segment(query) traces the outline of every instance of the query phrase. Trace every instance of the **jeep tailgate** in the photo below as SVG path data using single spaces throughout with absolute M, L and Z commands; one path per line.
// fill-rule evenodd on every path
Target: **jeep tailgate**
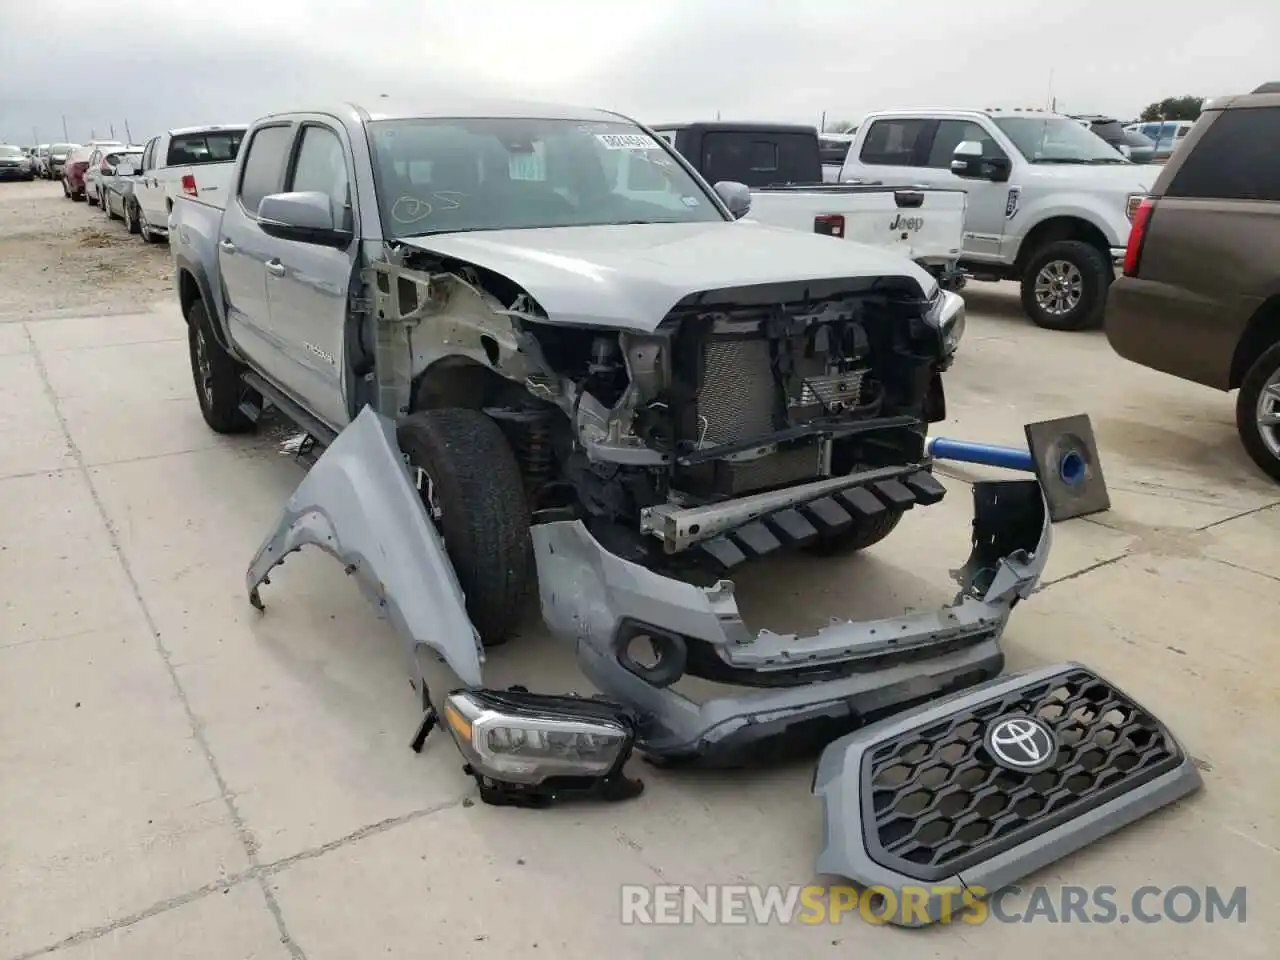
M 784 228 L 823 233 L 857 242 L 898 251 L 908 258 L 924 264 L 939 264 L 955 260 L 961 254 L 966 197 L 963 191 L 911 186 L 889 186 L 877 184 L 834 184 L 826 187 L 765 189 L 752 192 L 752 204 L 748 219 Z

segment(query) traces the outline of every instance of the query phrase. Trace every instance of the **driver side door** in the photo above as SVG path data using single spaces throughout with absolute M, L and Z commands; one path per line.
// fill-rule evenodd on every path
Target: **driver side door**
M 978 142 L 983 146 L 983 160 L 1009 160 L 1008 155 L 983 126 L 972 121 L 959 119 L 943 119 L 936 124 L 926 156 L 926 169 L 920 172 L 920 182 L 927 186 L 964 191 L 967 195 L 964 222 L 963 250 L 965 255 L 977 259 L 999 259 L 1006 236 L 1006 225 L 1016 215 L 1019 199 L 1019 188 L 1007 182 L 999 183 L 988 180 L 958 176 L 950 171 L 955 149 L 961 142 Z

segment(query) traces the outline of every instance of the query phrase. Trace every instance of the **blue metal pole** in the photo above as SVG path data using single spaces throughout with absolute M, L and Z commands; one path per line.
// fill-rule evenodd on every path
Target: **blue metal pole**
M 1029 451 L 1015 448 L 955 440 L 939 437 L 929 437 L 926 442 L 926 451 L 936 459 L 960 461 L 1035 473 L 1035 467 L 1033 459 Z

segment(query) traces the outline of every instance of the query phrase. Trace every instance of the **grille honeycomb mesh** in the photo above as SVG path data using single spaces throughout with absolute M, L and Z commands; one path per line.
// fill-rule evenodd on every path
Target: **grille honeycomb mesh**
M 1122 693 L 1086 670 L 1076 670 L 955 714 L 939 723 L 908 733 L 875 748 L 864 760 L 864 816 L 869 850 L 876 861 L 922 880 L 941 879 L 1059 825 L 1177 766 L 1183 760 L 1177 745 L 1161 725 Z M 1018 713 L 1036 716 L 1054 730 L 1060 748 L 1053 766 L 1039 773 L 1014 772 L 996 764 L 982 743 L 986 727 L 1001 717 Z

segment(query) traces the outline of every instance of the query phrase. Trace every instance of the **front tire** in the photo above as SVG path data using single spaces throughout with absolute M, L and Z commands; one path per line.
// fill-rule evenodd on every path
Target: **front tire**
M 1034 253 L 1026 263 L 1021 280 L 1021 301 L 1027 316 L 1041 328 L 1062 331 L 1075 331 L 1101 324 L 1108 288 L 1113 279 L 1110 263 L 1099 249 L 1084 241 L 1064 240 L 1047 244 Z
M 871 517 L 856 517 L 853 525 L 837 534 L 824 536 L 811 543 L 805 548 L 808 552 L 821 556 L 844 555 L 864 550 L 880 542 L 892 533 L 903 517 L 903 510 L 887 509 L 884 513 Z
M 203 302 L 198 300 L 189 307 L 187 314 L 190 363 L 197 396 L 203 418 L 210 428 L 219 434 L 238 434 L 252 432 L 255 428 L 255 422 L 239 408 L 249 389 L 240 378 L 244 368 L 220 346 L 213 332 L 212 325 Z
M 124 203 L 124 217 L 127 233 L 135 235 L 140 232 L 140 223 L 136 206 L 134 202 L 130 199 L 126 199 Z
M 520 470 L 512 450 L 498 425 L 483 413 L 471 409 L 449 408 L 417 412 L 403 419 L 397 428 L 398 441 L 412 468 L 421 468 L 421 495 L 426 508 L 439 528 L 466 599 L 467 612 L 485 646 L 503 644 L 519 627 L 529 589 L 534 580 L 533 554 L 529 535 L 529 513 Z
M 1236 412 L 1237 429 L 1246 453 L 1270 477 L 1280 483 L 1280 342 L 1264 352 L 1252 365 L 1244 377 L 1237 397 Z

